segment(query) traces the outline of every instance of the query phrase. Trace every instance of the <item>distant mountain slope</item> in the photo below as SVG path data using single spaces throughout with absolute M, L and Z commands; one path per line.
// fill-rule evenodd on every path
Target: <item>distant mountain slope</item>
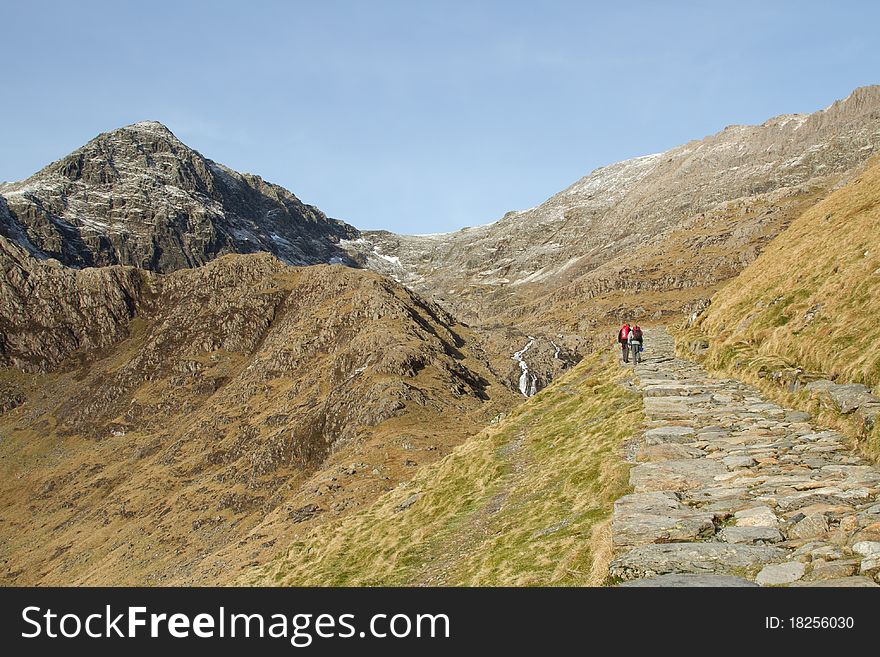
M 0 353 L 6 366 L 0 372 L 0 578 L 8 584 L 136 583 L 225 581 L 230 567 L 208 559 L 218 549 L 237 549 L 243 562 L 272 551 L 275 539 L 357 508 L 409 477 L 417 465 L 436 460 L 514 402 L 518 396 L 498 380 L 483 355 L 478 337 L 436 306 L 376 273 L 340 266 L 288 267 L 270 255 L 226 255 L 200 267 L 164 275 L 125 267 L 74 270 L 29 257 L 6 240 L 6 255 L 0 287 L 4 308 Z M 263 522 L 257 536 L 248 533 Z
M 753 261 L 765 244 L 801 212 L 829 192 L 846 175 L 880 149 L 880 86 L 859 88 L 847 98 L 811 115 L 789 115 L 773 118 L 759 126 L 731 126 L 717 134 L 667 151 L 602 167 L 535 208 L 509 213 L 495 223 L 446 234 L 410 237 L 378 232 L 364 233 L 359 241 L 344 244 L 363 262 L 433 296 L 468 321 L 514 321 L 533 325 L 581 327 L 591 318 L 678 313 L 709 296 L 714 289 Z
M 357 237 L 357 230 L 340 221 L 327 218 L 318 208 L 304 204 L 290 192 L 250 174 L 241 174 L 210 160 L 185 145 L 159 122 L 142 122 L 99 135 L 84 146 L 21 182 L 0 185 L 0 233 L 34 254 L 52 257 L 71 267 L 123 264 L 163 272 L 200 265 L 223 253 L 271 252 L 288 264 L 313 264 L 345 260 L 345 254 L 336 246 L 340 239 Z

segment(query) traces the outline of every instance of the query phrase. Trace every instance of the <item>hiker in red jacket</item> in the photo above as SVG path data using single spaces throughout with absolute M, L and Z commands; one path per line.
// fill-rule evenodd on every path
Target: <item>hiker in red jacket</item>
M 624 363 L 628 363 L 629 361 L 628 339 L 631 328 L 628 322 L 625 321 L 618 334 L 618 342 L 622 349 L 622 354 Z

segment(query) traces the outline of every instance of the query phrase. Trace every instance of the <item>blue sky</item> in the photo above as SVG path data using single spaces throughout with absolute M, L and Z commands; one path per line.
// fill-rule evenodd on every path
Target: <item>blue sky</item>
M 383 228 L 409 233 L 444 231 L 495 220 L 506 211 L 534 206 L 596 167 L 630 157 L 660 151 L 738 123 L 759 123 L 773 115 L 818 110 L 863 84 L 880 83 L 880 48 L 876 47 L 880 2 L 593 2 L 367 1 L 277 2 L 261 1 L 41 2 L 0 0 L 2 88 L 0 107 L 0 180 L 22 179 L 103 131 L 144 119 L 160 120 L 207 157 L 282 185 L 329 214 L 363 228 Z

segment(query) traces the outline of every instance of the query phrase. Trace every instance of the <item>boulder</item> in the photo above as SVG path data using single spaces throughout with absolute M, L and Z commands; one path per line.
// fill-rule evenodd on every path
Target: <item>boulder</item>
M 798 561 L 791 561 L 784 563 L 769 564 L 763 567 L 756 577 L 756 581 L 759 585 L 765 586 L 789 584 L 803 578 L 807 566 L 803 563 Z
M 695 488 L 713 483 L 715 476 L 727 472 L 726 468 L 716 461 L 705 459 L 690 459 L 686 460 L 673 460 L 641 464 L 630 471 L 630 482 L 636 492 L 667 490 L 679 491 Z
M 622 582 L 617 586 L 624 587 L 704 587 L 711 588 L 744 587 L 757 587 L 758 585 L 745 578 L 727 575 L 701 574 L 667 574 L 654 577 L 643 578 Z
M 827 391 L 830 398 L 841 413 L 848 414 L 860 407 L 867 404 L 878 403 L 879 399 L 870 394 L 870 389 L 861 384 L 838 384 L 833 386 Z
M 872 431 L 877 424 L 880 417 L 880 398 L 876 402 L 866 403 L 861 405 L 854 411 L 853 415 L 859 422 L 866 433 Z
M 749 571 L 755 571 L 767 563 L 781 562 L 785 557 L 786 552 L 776 547 L 718 543 L 671 543 L 669 544 L 653 544 L 639 546 L 612 561 L 609 568 L 612 577 L 624 580 L 674 573 L 711 574 L 734 574 L 739 575 Z
M 861 384 L 836 384 L 827 380 L 821 380 L 810 383 L 806 387 L 811 396 L 832 407 L 843 414 L 854 414 L 865 431 L 871 431 L 875 425 L 880 414 L 880 398 L 871 394 L 870 389 Z
M 710 537 L 715 534 L 714 513 L 696 510 L 680 503 L 678 499 L 672 492 L 652 492 L 627 495 L 616 501 L 612 518 L 612 543 L 615 548 L 628 547 L 650 543 L 688 541 Z

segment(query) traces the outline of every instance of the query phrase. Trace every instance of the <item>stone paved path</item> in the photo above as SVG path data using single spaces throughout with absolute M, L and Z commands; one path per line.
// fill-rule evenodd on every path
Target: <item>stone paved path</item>
M 635 386 L 644 396 L 647 426 L 633 452 L 637 464 L 630 473 L 634 492 L 617 500 L 612 517 L 612 536 L 615 558 L 610 565 L 610 575 L 625 586 L 742 586 L 767 585 L 818 586 L 877 586 L 880 574 L 880 470 L 848 449 L 844 435 L 812 425 L 806 413 L 786 409 L 764 399 L 757 390 L 733 379 L 714 379 L 698 364 L 675 358 L 673 339 L 662 329 L 646 332 L 646 360 L 635 368 Z

